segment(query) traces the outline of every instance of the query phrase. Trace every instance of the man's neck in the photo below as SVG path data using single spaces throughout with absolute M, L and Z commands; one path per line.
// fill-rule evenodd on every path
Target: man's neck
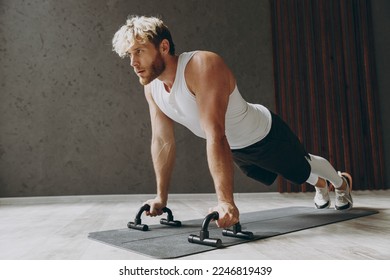
M 166 63 L 166 67 L 164 71 L 158 78 L 159 80 L 163 82 L 167 90 L 168 90 L 169 92 L 173 85 L 175 80 L 177 67 L 178 61 L 178 56 L 174 55 L 175 56 L 170 56 L 170 54 L 167 58 Z

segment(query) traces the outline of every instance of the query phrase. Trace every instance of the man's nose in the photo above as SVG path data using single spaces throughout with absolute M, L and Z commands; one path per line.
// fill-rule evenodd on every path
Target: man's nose
M 130 65 L 133 67 L 135 67 L 139 65 L 139 64 L 138 60 L 134 59 L 134 57 L 130 58 Z

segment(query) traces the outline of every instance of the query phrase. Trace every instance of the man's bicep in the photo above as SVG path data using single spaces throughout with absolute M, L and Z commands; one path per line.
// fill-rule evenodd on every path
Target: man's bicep
M 150 116 L 152 129 L 152 136 L 154 137 L 161 138 L 167 140 L 174 138 L 174 123 L 172 119 L 165 115 L 157 105 L 154 100 L 152 96 L 150 91 L 145 87 L 145 96 L 147 100 L 149 107 Z
M 225 96 L 219 91 L 215 90 L 216 91 L 211 90 L 200 93 L 197 98 L 197 104 L 200 115 L 200 120 L 202 127 L 207 135 L 209 133 L 216 133 L 225 134 L 225 119 L 227 108 L 227 101 Z
M 219 75 L 217 71 L 213 70 L 213 71 L 207 69 L 201 75 L 202 82 L 197 85 L 196 97 L 198 109 L 200 114 L 200 119 L 202 126 L 206 133 L 211 132 L 218 132 L 224 134 L 225 126 L 225 118 L 229 100 L 230 92 L 230 88 L 223 76 Z

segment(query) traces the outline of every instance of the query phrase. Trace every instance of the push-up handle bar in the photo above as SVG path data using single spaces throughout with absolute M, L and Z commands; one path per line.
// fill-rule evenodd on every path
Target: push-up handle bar
M 189 235 L 188 240 L 190 243 L 194 243 L 204 245 L 220 248 L 223 245 L 221 239 L 215 238 L 210 238 L 208 229 L 209 223 L 213 220 L 218 220 L 220 215 L 216 211 L 207 215 L 203 221 L 201 230 L 199 235 L 195 235 L 193 234 Z M 254 236 L 252 232 L 246 231 L 242 231 L 240 223 L 239 222 L 234 225 L 232 230 L 230 229 L 224 229 L 221 235 L 230 237 L 246 239 L 253 239 Z
M 218 212 L 215 211 L 207 215 L 203 221 L 200 233 L 199 235 L 190 234 L 188 238 L 189 243 L 194 243 L 216 247 L 218 248 L 222 246 L 222 242 L 221 239 L 215 238 L 210 238 L 208 229 L 209 223 L 213 220 L 218 220 L 219 216 Z
M 127 227 L 133 229 L 144 231 L 146 231 L 149 229 L 148 225 L 144 224 L 142 224 L 141 216 L 144 211 L 149 211 L 150 209 L 150 205 L 146 204 L 139 209 L 139 210 L 134 220 L 134 222 L 128 222 Z M 174 219 L 172 212 L 169 208 L 165 207 L 162 209 L 163 213 L 167 213 L 167 219 L 163 218 L 160 220 L 160 224 L 168 225 L 173 226 L 179 227 L 181 226 L 181 222 Z

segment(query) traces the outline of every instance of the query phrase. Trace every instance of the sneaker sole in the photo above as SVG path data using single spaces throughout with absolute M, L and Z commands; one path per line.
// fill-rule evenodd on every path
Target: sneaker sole
M 330 201 L 329 201 L 323 205 L 318 205 L 315 203 L 316 208 L 319 209 L 326 209 L 330 207 Z
M 335 209 L 339 211 L 344 210 L 348 210 L 352 208 L 352 204 L 348 202 L 346 205 L 342 206 L 338 207 L 340 206 L 335 206 Z

